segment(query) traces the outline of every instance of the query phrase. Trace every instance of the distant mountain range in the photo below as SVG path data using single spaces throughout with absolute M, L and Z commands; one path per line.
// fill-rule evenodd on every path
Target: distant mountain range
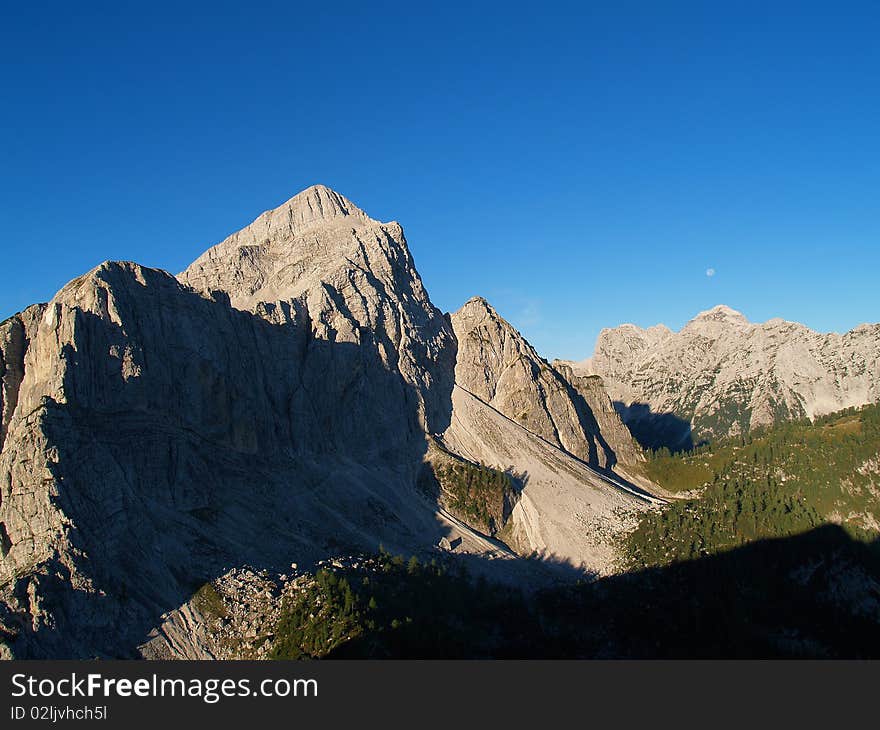
M 842 335 L 818 333 L 798 323 L 772 319 L 762 324 L 751 323 L 741 314 L 722 304 L 699 314 L 677 333 L 662 325 L 645 329 L 629 324 L 601 331 L 593 357 L 575 367 L 578 371 L 601 376 L 622 417 L 644 446 L 681 448 L 695 442 L 733 436 L 786 419 L 813 417 L 880 400 L 880 324 L 864 324 Z

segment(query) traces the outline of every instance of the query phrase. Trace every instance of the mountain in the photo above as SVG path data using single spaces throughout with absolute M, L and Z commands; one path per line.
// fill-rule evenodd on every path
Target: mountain
M 303 369 L 322 384 L 304 383 L 304 390 L 313 392 L 313 385 L 324 388 L 330 385 L 335 391 L 323 394 L 330 398 L 362 398 L 366 371 L 373 367 L 397 373 L 417 413 L 420 424 L 430 431 L 443 430 L 444 403 L 452 386 L 453 337 L 442 314 L 431 303 L 415 267 L 400 224 L 376 222 L 340 194 L 320 185 L 307 189 L 277 209 L 263 213 L 251 225 L 208 250 L 179 275 L 180 282 L 207 296 L 219 291 L 234 309 L 248 311 L 276 325 L 303 323 L 297 329 L 310 332 L 311 341 L 332 343 L 307 354 L 324 362 L 306 363 Z M 331 425 L 333 433 L 343 438 L 350 424 L 348 407 L 341 409 L 347 423 Z M 368 397 L 375 402 L 392 398 L 392 394 L 372 391 Z M 376 362 L 364 363 L 365 352 Z M 379 422 L 397 415 L 388 413 Z
M 611 469 L 616 460 L 639 458 L 633 446 L 603 432 L 584 395 L 549 366 L 499 317 L 482 353 L 470 339 L 472 317 L 445 316 L 434 307 L 418 275 L 400 225 L 374 221 L 349 200 L 323 186 L 311 187 L 206 252 L 178 276 L 129 262 L 106 262 L 64 286 L 48 304 L 32 307 L 0 325 L 3 438 L 0 467 L 0 655 L 22 657 L 211 657 L 200 637 L 205 618 L 193 598 L 211 581 L 233 581 L 238 568 L 274 574 L 382 545 L 397 553 L 452 556 L 499 580 L 528 585 L 571 575 L 611 572 L 618 562 L 616 540 L 656 499 Z M 487 357 L 497 352 L 506 364 L 484 376 L 489 391 L 478 387 Z M 541 554 L 546 561 L 519 561 L 517 554 Z M 519 407 L 530 408 L 524 423 L 517 422 Z
M 444 448 L 469 460 L 505 470 L 520 483 L 521 492 L 502 537 L 521 554 L 536 553 L 563 559 L 600 575 L 617 569 L 616 538 L 634 526 L 641 513 L 656 500 L 639 485 L 637 474 L 642 455 L 615 414 L 609 416 L 619 427 L 603 434 L 591 403 L 564 375 L 538 356 L 533 347 L 483 299 L 476 296 L 449 317 L 458 344 L 450 426 L 439 438 Z M 606 409 L 599 416 L 606 419 L 611 400 L 605 395 L 595 400 Z M 627 462 L 618 466 L 619 455 Z
M 677 333 L 661 325 L 645 329 L 629 324 L 601 331 L 593 357 L 578 366 L 580 371 L 601 376 L 625 422 L 644 446 L 682 447 L 696 441 L 736 435 L 786 419 L 817 416 L 880 400 L 880 324 L 864 324 L 842 335 L 817 333 L 801 324 L 775 319 L 756 325 L 731 308 L 721 305 L 696 316 Z

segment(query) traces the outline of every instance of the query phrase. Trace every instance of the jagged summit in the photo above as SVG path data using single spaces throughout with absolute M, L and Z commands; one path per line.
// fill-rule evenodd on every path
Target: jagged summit
M 484 297 L 478 295 L 472 297 L 465 302 L 462 308 L 470 306 L 479 306 L 489 311 L 495 311 L 494 308 Z
M 717 304 L 712 308 L 699 313 L 694 319 L 746 319 L 744 314 L 724 304 Z
M 278 245 L 290 242 L 314 231 L 349 230 L 383 225 L 372 218 L 346 197 L 324 185 L 316 184 L 298 193 L 278 207 L 265 211 L 248 225 L 206 251 L 189 268 L 185 274 L 196 264 L 205 260 L 215 259 L 234 254 L 244 247 L 273 247 L 277 251 Z
M 250 310 L 260 302 L 288 301 L 326 284 L 341 288 L 344 280 L 356 272 L 368 272 L 376 280 L 417 278 L 401 227 L 396 222 L 384 223 L 373 219 L 347 198 L 323 185 L 315 185 L 299 193 L 277 208 L 265 212 L 247 226 L 206 251 L 178 276 L 182 282 L 200 292 L 222 291 L 228 294 L 234 307 Z
M 273 220 L 279 213 L 283 220 L 285 213 L 291 227 L 295 230 L 301 232 L 316 224 L 322 224 L 340 219 L 352 218 L 351 224 L 357 221 L 368 223 L 377 223 L 361 209 L 344 196 L 328 187 L 320 184 L 316 184 L 302 191 L 274 210 L 266 211 L 260 218 L 267 217 Z
M 816 332 L 799 323 L 773 318 L 764 323 L 750 323 L 743 314 L 723 304 L 696 315 L 680 332 L 658 333 L 628 326 L 601 331 L 593 357 L 586 364 L 592 372 L 602 376 L 613 398 L 625 404 L 637 403 L 683 424 L 692 424 L 694 437 L 709 439 L 738 434 L 755 427 L 768 425 L 784 418 L 814 416 L 875 401 L 880 391 L 877 361 L 880 354 L 880 325 L 840 334 Z
M 611 403 L 604 391 L 598 394 L 577 392 L 580 382 L 573 373 L 563 374 L 549 365 L 537 352 L 531 344 L 482 297 L 477 296 L 468 300 L 450 319 L 457 341 L 456 384 L 503 415 L 554 445 L 590 464 L 604 467 L 615 463 L 617 450 L 630 461 L 635 452 L 627 434 L 618 442 L 609 434 L 613 447 L 600 438 L 597 418 L 602 418 L 604 412 L 610 412 L 612 420 L 616 419 Z M 605 427 L 613 429 L 613 425 L 606 422 Z
M 743 314 L 725 305 L 717 305 L 711 309 L 701 312 L 687 323 L 680 331 L 680 333 L 688 333 L 711 337 L 716 337 L 720 332 L 746 330 L 753 326 Z
M 708 310 L 703 311 L 699 313 L 691 320 L 692 322 L 701 321 L 729 321 L 748 322 L 747 318 L 740 312 L 724 304 L 719 304 Z
M 471 333 L 476 332 L 481 343 L 491 342 L 495 357 L 506 348 L 510 348 L 519 355 L 523 354 L 536 361 L 541 360 L 532 347 L 518 331 L 508 321 L 501 317 L 492 305 L 483 296 L 474 296 L 462 305 L 460 309 L 450 315 L 450 319 L 460 338 L 460 347 L 464 347 L 465 342 Z
M 507 327 L 513 330 L 514 328 L 502 318 L 494 307 L 488 300 L 481 296 L 473 296 L 465 302 L 453 316 L 460 316 L 465 315 L 469 317 L 483 319 L 487 317 L 499 320 Z

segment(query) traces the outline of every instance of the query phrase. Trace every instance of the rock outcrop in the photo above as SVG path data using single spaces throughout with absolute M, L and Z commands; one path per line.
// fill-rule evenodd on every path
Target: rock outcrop
M 521 554 L 537 554 L 568 562 L 595 574 L 611 573 L 616 567 L 616 540 L 622 532 L 634 526 L 639 513 L 655 500 L 622 474 L 610 471 L 624 461 L 632 468 L 643 458 L 613 408 L 598 379 L 577 377 L 566 367 L 557 369 L 541 359 L 532 346 L 481 297 L 470 300 L 449 318 L 458 341 L 451 425 L 441 439 L 448 451 L 509 473 L 522 485 L 520 496 L 501 536 Z
M 24 362 L 25 354 L 45 308 L 45 304 L 36 304 L 0 323 L 0 451 L 18 401 L 19 388 L 24 377 Z
M 690 442 L 734 435 L 784 419 L 816 416 L 880 400 L 880 324 L 865 324 L 844 334 L 820 334 L 800 324 L 774 318 L 762 324 L 751 323 L 740 313 L 722 305 L 698 315 L 678 333 L 660 325 L 645 330 L 630 324 L 601 331 L 593 357 L 579 366 L 582 372 L 600 375 L 628 424 L 650 446 L 682 446 Z
M 431 302 L 414 265 L 400 224 L 376 222 L 346 198 L 320 184 L 302 192 L 278 208 L 261 214 L 252 224 L 205 252 L 177 278 L 205 296 L 220 291 L 234 308 L 250 312 L 278 324 L 287 324 L 292 316 L 307 317 L 313 338 L 343 346 L 342 342 L 377 355 L 382 367 L 397 371 L 418 399 L 419 417 L 430 433 L 442 431 L 448 423 L 448 403 L 455 353 L 454 338 L 444 318 Z M 319 367 L 306 369 L 332 381 L 339 375 Z M 350 378 L 342 385 L 342 390 L 361 387 Z M 382 399 L 382 392 L 368 395 L 373 399 Z M 328 361 L 328 367 L 334 367 L 339 358 Z
M 562 369 L 549 365 L 519 333 L 483 298 L 475 296 L 449 318 L 459 346 L 454 374 L 456 384 L 519 425 L 594 467 L 610 469 L 616 465 L 622 455 L 630 463 L 638 460 L 638 451 L 604 393 L 601 382 L 576 376 L 571 369 L 563 365 Z M 606 424 L 603 429 L 597 418 L 595 407 Z
M 595 429 L 614 456 L 614 462 L 611 466 L 619 470 L 638 468 L 644 461 L 644 454 L 623 422 L 608 393 L 601 376 L 580 374 L 572 363 L 556 360 L 552 365 L 554 370 L 562 376 L 582 399 L 592 415 L 591 423 L 595 419 Z

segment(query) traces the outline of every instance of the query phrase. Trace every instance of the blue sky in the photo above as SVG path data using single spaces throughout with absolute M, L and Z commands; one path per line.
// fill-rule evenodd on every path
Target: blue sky
M 432 299 L 443 310 L 454 309 L 473 294 L 483 294 L 548 357 L 588 357 L 600 328 L 628 321 L 678 327 L 700 310 L 725 302 L 757 321 L 780 315 L 822 330 L 842 330 L 880 318 L 877 273 L 880 262 L 880 7 L 877 3 L 619 2 L 462 4 L 378 3 L 7 3 L 0 33 L 0 318 L 50 296 L 66 282 L 105 259 L 127 259 L 178 272 L 203 250 L 314 182 L 341 191 L 375 218 L 400 220 Z

